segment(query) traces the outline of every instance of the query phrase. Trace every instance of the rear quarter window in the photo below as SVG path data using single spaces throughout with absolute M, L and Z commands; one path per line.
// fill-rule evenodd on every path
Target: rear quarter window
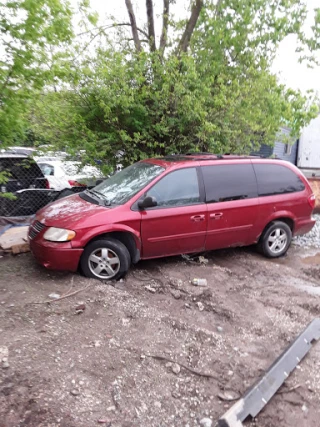
M 299 192 L 304 190 L 305 186 L 299 176 L 295 174 L 292 170 L 287 167 L 282 165 L 270 164 L 254 164 L 254 169 L 256 174 L 258 185 L 258 190 L 259 196 L 266 196 L 290 193 Z

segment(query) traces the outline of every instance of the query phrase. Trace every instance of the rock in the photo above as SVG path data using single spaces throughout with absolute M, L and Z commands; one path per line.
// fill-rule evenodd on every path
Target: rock
M 301 408 L 303 412 L 308 412 L 308 409 L 306 405 L 304 403 L 302 407 L 303 408 Z
M 70 394 L 74 396 L 78 396 L 80 393 L 80 391 L 76 389 L 74 389 L 70 391 Z
M 228 376 L 233 376 L 234 372 L 231 370 L 228 371 Z
M 106 409 L 108 412 L 115 411 L 116 411 L 116 407 L 115 406 L 111 406 Z
M 205 427 L 212 427 L 212 420 L 209 418 L 205 418 L 207 417 L 203 418 L 200 421 L 200 426 Z
M 171 362 L 167 362 L 165 366 L 168 368 L 171 368 L 172 367 L 172 363 Z
M 199 311 L 203 311 L 204 309 L 204 307 L 203 303 L 199 301 L 199 302 L 196 303 L 196 304 L 198 307 Z
M 161 409 L 162 406 L 161 403 L 162 402 L 156 401 L 154 404 L 155 407 L 159 409 Z
M 146 286 L 145 289 L 152 293 L 156 293 L 156 289 L 151 287 L 152 286 Z
M 226 391 L 223 393 L 218 394 L 218 398 L 221 400 L 226 401 L 234 401 L 239 399 L 240 397 L 241 396 L 237 393 L 232 391 Z
M 76 308 L 75 306 L 75 310 L 76 314 L 81 314 L 85 311 L 86 307 L 84 303 L 81 304 L 79 304 Z
M 177 375 L 179 374 L 181 370 L 180 365 L 179 365 L 176 363 L 174 363 L 172 367 L 172 372 L 176 374 Z
M 8 369 L 9 367 L 10 366 L 8 361 L 3 361 L 2 364 L 2 368 L 4 369 Z
M 100 419 L 96 421 L 100 424 L 106 424 L 110 423 L 110 425 L 111 425 L 110 421 L 106 419 Z
M 224 332 L 223 331 L 223 327 L 219 326 L 217 326 L 217 331 L 220 333 Z
M 7 360 L 9 356 L 9 351 L 7 346 L 0 346 L 0 360 L 3 361 Z
M 172 296 L 176 299 L 180 299 L 181 297 L 181 292 L 178 290 L 171 290 L 171 292 Z

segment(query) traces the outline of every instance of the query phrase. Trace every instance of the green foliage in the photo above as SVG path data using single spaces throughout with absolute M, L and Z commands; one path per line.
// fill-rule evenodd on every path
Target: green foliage
M 202 10 L 197 26 L 192 35 L 190 48 L 185 54 L 177 51 L 180 35 L 186 22 L 171 22 L 173 36 L 168 42 L 169 48 L 164 56 L 160 50 L 151 53 L 147 47 L 141 51 L 135 51 L 132 41 L 128 41 L 128 29 L 124 26 L 111 38 L 101 39 L 100 46 L 93 55 L 81 56 L 71 69 L 72 79 L 69 89 L 40 95 L 32 114 L 32 128 L 37 135 L 49 140 L 59 148 L 76 154 L 80 148 L 87 152 L 85 161 L 93 163 L 96 158 L 113 164 L 117 161 L 115 155 L 120 150 L 125 151 L 124 165 L 145 157 L 192 151 L 203 151 L 248 153 L 263 143 L 272 145 L 281 126 L 292 128 L 292 136 L 297 137 L 302 129 L 318 112 L 311 99 L 281 85 L 269 70 L 279 42 L 287 35 L 300 32 L 306 12 L 304 4 L 296 0 L 253 0 L 248 3 L 241 0 L 221 0 L 218 10 L 209 2 Z
M 55 53 L 54 47 L 60 47 L 72 39 L 72 11 L 69 4 L 66 0 L 15 0 L 7 1 L 0 1 L 0 131 L 0 140 L 2 145 L 12 142 L 12 138 L 24 132 L 26 124 L 25 113 L 35 90 L 41 90 L 47 83 L 52 83 L 59 74 L 59 60 L 64 56 L 59 53 Z

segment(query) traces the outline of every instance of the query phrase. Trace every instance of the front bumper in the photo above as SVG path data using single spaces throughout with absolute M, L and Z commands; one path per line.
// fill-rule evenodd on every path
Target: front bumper
M 70 271 L 73 272 L 77 271 L 81 255 L 82 255 L 83 249 L 75 249 L 71 247 L 71 243 L 55 243 L 46 241 L 41 239 L 37 239 L 37 241 L 29 240 L 30 248 L 36 260 L 43 266 L 49 269 L 54 270 Z

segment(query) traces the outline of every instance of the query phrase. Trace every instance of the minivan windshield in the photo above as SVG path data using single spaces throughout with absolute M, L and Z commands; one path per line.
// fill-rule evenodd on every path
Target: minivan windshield
M 120 205 L 125 203 L 128 201 L 154 179 L 164 171 L 164 168 L 158 165 L 146 162 L 138 162 L 126 168 L 102 182 L 102 183 L 90 190 L 97 195 L 102 197 L 106 200 L 106 204 L 114 205 Z

